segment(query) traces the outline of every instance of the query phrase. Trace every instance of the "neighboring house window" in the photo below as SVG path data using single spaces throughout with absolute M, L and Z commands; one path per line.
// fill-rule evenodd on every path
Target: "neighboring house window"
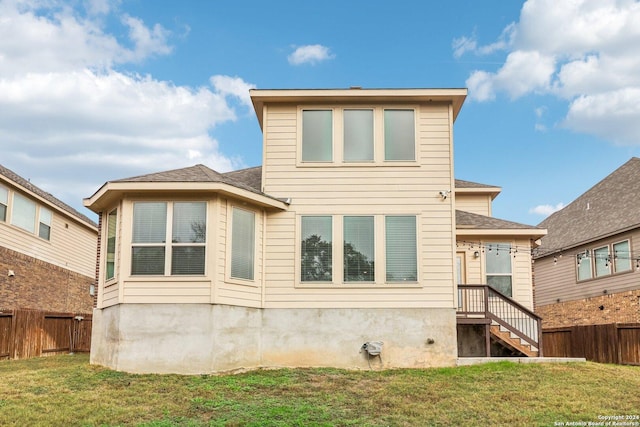
M 35 233 L 36 211 L 36 203 L 19 194 L 13 193 L 13 200 L 11 222 L 12 224 L 32 233 Z
M 416 239 L 417 233 L 416 220 L 416 216 L 385 216 L 385 223 L 386 270 L 386 280 L 389 282 L 394 282 L 417 281 L 417 243 Z
M 404 109 L 386 109 L 384 112 L 384 132 L 385 160 L 392 161 L 408 161 L 415 160 L 415 115 L 414 110 Z
M 133 219 L 132 258 L 131 275 L 203 275 L 205 270 L 206 216 L 206 203 L 202 202 L 134 202 Z M 168 221 L 169 212 L 172 218 Z
M 486 278 L 487 284 L 508 297 L 512 297 L 512 276 L 511 245 L 508 243 L 491 243 L 486 245 L 485 250 L 485 258 Z
M 8 202 L 8 190 L 4 187 L 0 186 L 0 221 L 6 221 Z
M 600 248 L 594 249 L 595 269 L 595 277 L 600 277 L 612 274 L 611 273 L 611 262 L 609 250 L 609 246 L 605 246 Z
M 46 240 L 50 240 L 51 227 L 52 219 L 52 213 L 50 210 L 40 207 L 39 212 L 39 226 L 38 233 L 39 237 Z
M 249 211 L 233 207 L 232 210 L 231 263 L 231 277 L 240 279 L 253 280 L 254 276 L 255 252 L 255 212 Z
M 301 281 L 305 282 L 332 281 L 332 216 L 303 216 L 301 219 Z
M 632 270 L 631 255 L 630 248 L 630 244 L 628 240 L 613 244 L 614 264 L 614 273 L 622 272 Z
M 374 157 L 374 113 L 372 109 L 345 109 L 343 113 L 343 138 L 344 152 L 343 157 L 345 162 L 362 162 L 373 161 Z
M 583 253 L 578 254 L 578 263 L 577 272 L 579 281 L 583 280 L 587 280 L 592 278 L 592 264 L 591 259 L 593 259 L 589 256 L 589 252 L 588 250 Z
M 106 269 L 105 280 L 109 280 L 115 278 L 115 259 L 116 247 L 117 225 L 117 210 L 113 210 L 108 214 L 107 219 L 107 235 L 106 258 Z
M 303 110 L 302 115 L 302 161 L 323 162 L 328 162 L 332 160 L 333 132 L 333 110 Z
M 374 227 L 374 216 L 345 216 L 343 220 L 343 235 L 344 241 L 343 248 L 344 282 L 371 282 L 375 281 Z

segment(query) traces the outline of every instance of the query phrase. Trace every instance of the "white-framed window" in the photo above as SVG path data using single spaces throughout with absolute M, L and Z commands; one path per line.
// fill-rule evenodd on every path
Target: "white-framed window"
M 5 222 L 7 217 L 8 201 L 8 189 L 2 186 L 0 186 L 0 221 Z
M 333 110 L 302 110 L 302 162 L 329 162 L 333 160 Z
M 417 259 L 417 225 L 415 216 L 394 216 L 385 216 L 386 279 L 387 282 L 414 282 L 418 280 Z
M 592 257 L 590 251 L 586 249 L 586 251 L 577 255 L 577 273 L 578 281 L 587 280 L 591 279 L 593 277 L 592 272 Z
M 332 216 L 328 215 L 322 216 L 302 216 L 301 221 L 301 282 L 331 282 L 333 279 L 333 250 L 332 237 L 333 221 Z
M 37 206 L 35 202 L 15 192 L 13 194 L 13 202 L 11 214 L 11 224 L 23 229 L 31 233 L 35 233 L 35 229 Z
M 255 227 L 255 212 L 235 207 L 232 207 L 231 244 L 231 260 L 230 277 L 235 279 L 254 280 L 255 262 L 255 242 L 256 238 Z
M 355 105 L 327 108 L 322 106 L 314 107 L 300 107 L 297 114 L 301 123 L 299 131 L 298 166 L 345 166 L 375 163 L 382 165 L 392 166 L 400 162 L 404 164 L 415 164 L 417 159 L 416 106 L 401 106 L 395 107 L 385 106 Z
M 382 284 L 406 286 L 418 286 L 417 216 L 413 215 L 302 215 L 300 219 L 300 283 L 326 283 L 356 286 Z
M 375 282 L 375 218 L 372 216 L 345 216 L 343 219 L 343 268 L 344 282 Z
M 611 261 L 609 249 L 609 245 L 593 249 L 594 257 L 595 277 L 599 277 L 606 276 L 611 274 Z
M 613 252 L 614 263 L 613 265 L 614 269 L 614 273 L 618 273 L 632 270 L 631 252 L 629 240 L 619 242 L 612 244 Z
M 343 114 L 343 160 L 346 162 L 370 162 L 374 160 L 374 109 L 344 109 Z
M 135 202 L 133 206 L 133 224 L 131 270 L 131 275 L 205 275 L 206 218 L 206 202 Z
M 115 266 L 117 242 L 117 231 L 118 219 L 117 208 L 108 213 L 107 218 L 107 232 L 106 236 L 107 240 L 106 245 L 105 279 L 107 282 L 115 277 Z
M 39 218 L 38 233 L 39 237 L 46 240 L 50 240 L 51 234 L 52 212 L 46 208 L 40 207 L 39 210 Z
M 485 245 L 485 258 L 486 280 L 487 284 L 508 297 L 512 297 L 512 284 L 513 286 L 512 272 L 511 243 L 489 243 Z
M 416 156 L 415 137 L 415 113 L 413 109 L 384 109 L 384 149 L 386 161 L 414 161 Z

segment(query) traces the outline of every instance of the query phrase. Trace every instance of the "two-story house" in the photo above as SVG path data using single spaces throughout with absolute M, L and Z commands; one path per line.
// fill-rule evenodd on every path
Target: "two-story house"
M 542 239 L 542 244 L 537 251 L 534 267 L 536 278 L 535 294 L 536 300 L 536 312 L 544 318 L 543 327 L 548 328 L 617 323 L 640 323 L 640 287 L 638 280 L 640 269 L 640 176 L 640 158 L 633 157 L 561 210 L 551 215 L 539 225 L 549 230 L 549 234 Z
M 73 312 L 90 313 L 94 306 L 95 279 L 98 226 L 90 219 L 7 168 L 0 166 L 0 310 L 31 309 L 59 312 Z
M 451 366 L 459 356 L 459 334 L 466 353 L 488 354 L 490 335 L 497 339 L 501 331 L 490 331 L 499 301 L 510 300 L 512 309 L 503 315 L 507 330 L 514 320 L 523 323 L 533 305 L 531 281 L 531 249 L 544 230 L 491 218 L 491 202 L 501 189 L 454 179 L 452 127 L 466 96 L 466 89 L 356 89 L 332 90 L 251 90 L 251 97 L 263 135 L 263 166 L 221 174 L 202 165 L 108 182 L 84 203 L 102 217 L 98 305 L 94 315 L 91 362 L 126 371 L 199 373 L 265 366 L 313 366 L 366 367 L 370 361 L 364 343 L 382 343 L 381 367 Z M 502 293 L 492 294 L 489 286 L 459 287 L 457 283 L 489 283 Z M 458 333 L 458 326 L 477 328 Z

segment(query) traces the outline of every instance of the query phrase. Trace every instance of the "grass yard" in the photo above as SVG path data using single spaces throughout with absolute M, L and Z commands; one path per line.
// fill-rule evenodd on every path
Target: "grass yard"
M 125 425 L 148 426 L 287 426 L 291 425 L 308 426 L 450 426 L 546 426 L 606 422 L 602 416 L 621 416 L 629 418 L 614 422 L 640 423 L 640 393 L 640 367 L 620 366 L 590 363 L 574 364 L 515 364 L 507 362 L 467 367 L 416 370 L 352 371 L 333 369 L 296 369 L 262 370 L 242 374 L 221 376 L 131 375 L 89 365 L 87 355 L 77 354 L 25 360 L 0 362 L 0 426 L 104 426 Z

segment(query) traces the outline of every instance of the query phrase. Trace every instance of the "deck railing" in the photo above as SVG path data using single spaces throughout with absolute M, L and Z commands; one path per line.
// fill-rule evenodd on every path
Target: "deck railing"
M 482 318 L 487 319 L 514 334 L 538 350 L 538 355 L 542 357 L 542 339 L 541 318 L 531 311 L 488 285 L 458 285 L 458 294 L 459 300 L 457 312 L 458 317 L 471 318 Z

